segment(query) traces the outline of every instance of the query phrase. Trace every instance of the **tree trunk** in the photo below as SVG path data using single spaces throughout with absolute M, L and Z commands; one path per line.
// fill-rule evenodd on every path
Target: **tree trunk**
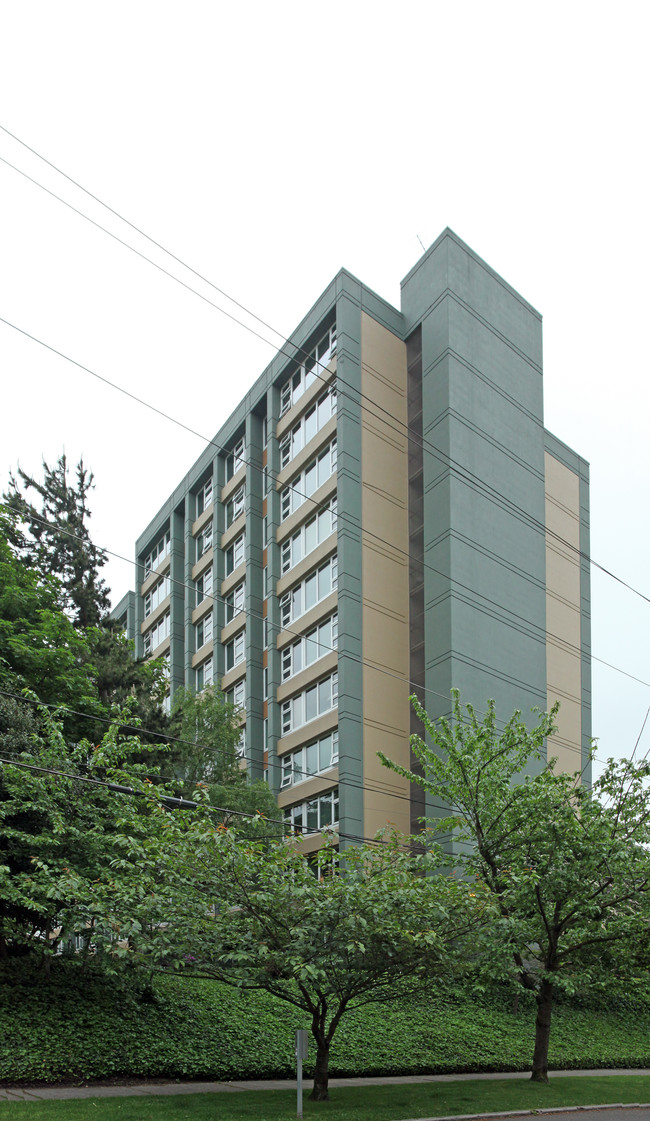
M 316 1039 L 317 1045 L 317 1051 L 316 1062 L 314 1072 L 314 1084 L 313 1089 L 310 1095 L 310 1100 L 321 1101 L 325 1101 L 329 1100 L 328 1090 L 329 1044 L 323 1037 Z
M 542 980 L 540 989 L 537 995 L 537 1014 L 535 1026 L 535 1044 L 531 1077 L 532 1081 L 548 1083 L 548 1054 L 552 1011 L 553 983 L 546 978 Z

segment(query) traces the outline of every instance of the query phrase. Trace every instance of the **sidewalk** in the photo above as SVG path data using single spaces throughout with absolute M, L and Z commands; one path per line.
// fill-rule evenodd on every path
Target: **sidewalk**
M 222 1082 L 197 1081 L 187 1082 L 143 1080 L 140 1084 L 112 1085 L 101 1084 L 78 1086 L 0 1087 L 0 1101 L 37 1101 L 159 1095 L 165 1096 L 196 1093 L 237 1092 L 253 1090 L 295 1089 L 295 1080 L 285 1080 Z M 349 1086 L 390 1085 L 468 1080 L 528 1079 L 531 1075 L 527 1072 L 509 1072 L 354 1078 L 329 1078 L 330 1088 Z M 607 1069 L 603 1070 L 571 1070 L 551 1072 L 553 1078 L 576 1076 L 640 1075 L 650 1076 L 650 1069 Z M 620 1110 L 633 1110 L 626 1114 L 630 1121 L 650 1121 L 650 1105 L 638 1106 L 607 1106 L 598 1111 L 598 1121 L 609 1121 L 605 1111 Z M 538 1112 L 545 1113 L 550 1112 L 555 1121 L 562 1121 L 565 1113 L 574 1118 L 577 1111 L 585 1113 L 585 1106 L 567 1110 Z M 312 1080 L 304 1079 L 304 1093 L 309 1094 L 313 1085 Z M 505 1113 L 480 1116 L 506 1116 Z

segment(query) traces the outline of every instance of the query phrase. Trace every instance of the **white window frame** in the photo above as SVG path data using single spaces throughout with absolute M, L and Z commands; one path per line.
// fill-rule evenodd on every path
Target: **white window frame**
M 233 669 L 244 661 L 246 657 L 246 632 L 245 629 L 237 633 L 229 642 L 224 645 L 225 657 L 225 667 L 227 672 Z
M 281 777 L 280 788 L 284 789 L 290 786 L 298 784 L 317 775 L 325 773 L 338 763 L 339 755 L 339 739 L 338 728 L 301 747 L 295 751 L 281 757 Z
M 200 517 L 213 501 L 213 479 L 211 475 L 201 489 L 197 492 L 196 499 L 196 517 Z
M 156 569 L 169 554 L 171 550 L 171 538 L 169 528 L 159 540 L 150 552 L 144 558 L 144 574 L 145 580 L 149 573 Z
M 246 535 L 244 530 L 224 551 L 225 565 L 225 574 L 227 578 L 245 559 L 245 549 Z
M 245 462 L 245 438 L 243 435 L 234 445 L 226 458 L 225 476 L 227 482 L 236 475 Z
M 336 471 L 337 459 L 337 441 L 335 436 L 281 492 L 281 521 L 285 520 L 308 500 Z
M 239 516 L 244 512 L 245 506 L 245 483 L 242 483 L 233 494 L 226 504 L 225 513 L 225 524 L 227 530 Z
M 224 598 L 225 610 L 225 620 L 226 624 L 230 623 L 238 614 L 245 610 L 246 583 L 245 580 L 234 587 Z
M 338 642 L 338 612 L 336 611 L 317 623 L 302 636 L 294 642 L 284 647 L 281 652 L 281 677 L 283 682 L 310 666 L 337 648 Z
M 170 594 L 170 579 L 169 575 L 165 575 L 160 581 L 156 583 L 144 597 L 144 617 L 147 618 L 163 601 Z
M 170 636 L 170 612 L 168 611 L 143 635 L 143 640 L 144 656 L 147 657 L 163 642 Z
M 279 444 L 280 470 L 284 469 L 295 457 L 321 430 L 336 413 L 337 407 L 336 383 L 329 386 L 314 405 L 308 409 L 292 428 L 282 438 Z
M 246 704 L 246 680 L 245 676 L 234 684 L 234 686 L 225 693 L 225 697 L 226 701 L 238 709 L 244 709 Z
M 197 561 L 206 554 L 213 544 L 213 522 L 211 519 L 196 537 L 196 559 Z
M 340 816 L 339 787 L 335 787 L 313 798 L 285 808 L 284 813 L 285 824 L 291 827 L 297 832 L 305 833 L 318 832 L 325 828 L 337 826 Z
M 323 372 L 336 352 L 336 328 L 334 324 L 321 338 L 300 366 L 296 367 L 282 385 L 280 392 L 280 416 L 282 416 L 296 403 L 317 377 L 321 377 Z
M 303 523 L 293 534 L 282 542 L 281 551 L 281 574 L 285 574 L 308 555 L 320 544 L 335 531 L 337 519 L 337 496 L 333 495 L 329 501 L 323 504 L 316 514 Z M 309 531 L 313 526 L 316 522 L 316 541 L 307 549 Z
M 203 600 L 212 596 L 213 588 L 213 567 L 209 566 L 195 581 L 195 606 L 198 607 Z
M 280 624 L 283 629 L 289 626 L 312 608 L 337 589 L 338 577 L 338 561 L 337 554 L 335 551 L 325 562 L 309 573 L 297 584 L 282 595 L 279 601 L 280 615 Z M 315 579 L 316 599 L 307 605 L 307 585 Z M 320 594 L 321 576 L 329 569 L 328 583 L 329 587 Z
M 196 689 L 197 694 L 212 685 L 214 680 L 214 658 L 210 656 L 197 666 L 195 671 Z
M 281 735 L 285 736 L 316 719 L 325 713 L 333 710 L 338 704 L 338 669 L 325 677 L 308 686 L 304 690 L 282 702 L 281 709 Z
M 212 640 L 213 636 L 213 613 L 209 612 L 199 620 L 195 625 L 195 650 L 198 651 L 204 645 Z

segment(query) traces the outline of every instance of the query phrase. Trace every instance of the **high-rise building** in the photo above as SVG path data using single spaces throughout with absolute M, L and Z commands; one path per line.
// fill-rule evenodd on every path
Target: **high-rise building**
M 446 229 L 403 280 L 400 311 L 342 269 L 136 541 L 137 587 L 114 611 L 134 637 L 137 654 L 166 657 L 171 690 L 216 685 L 242 710 L 241 754 L 254 778 L 267 775 L 287 819 L 315 833 L 304 849 L 319 845 L 319 828 L 337 822 L 342 837 L 370 836 L 389 821 L 408 831 L 423 811 L 418 790 L 379 764 L 377 751 L 409 766 L 410 693 L 417 692 L 433 716 L 448 714 L 452 687 L 480 711 L 494 697 L 500 719 L 560 700 L 559 732 L 550 749 L 565 770 L 586 766 L 590 742 L 589 482 L 586 461 L 544 429 L 541 316 L 452 232 Z

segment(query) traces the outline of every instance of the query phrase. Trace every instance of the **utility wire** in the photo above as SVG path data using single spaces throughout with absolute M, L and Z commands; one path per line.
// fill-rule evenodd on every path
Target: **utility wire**
M 588 554 L 547 527 L 463 465 L 455 464 L 451 457 L 421 436 L 419 447 L 426 449 L 463 481 L 474 487 L 487 498 L 513 514 L 545 537 L 552 537 L 598 569 L 650 603 L 650 598 L 596 561 Z M 285 336 L 181 259 L 143 231 L 0 124 L 0 128 L 20 144 L 147 240 L 195 275 L 285 342 L 278 351 L 293 359 L 299 353 L 309 355 L 305 349 L 287 341 Z M 189 285 L 84 213 L 4 158 L 0 158 L 5 164 L 99 229 L 174 280 L 235 322 L 275 349 L 276 345 Z M 352 395 L 341 390 L 341 395 L 349 397 L 356 405 L 364 399 L 373 410 L 378 409 L 392 422 L 395 417 L 367 395 L 360 392 L 339 377 L 338 384 L 352 391 Z M 401 428 L 418 443 L 408 424 L 397 421 Z M 372 373 L 379 373 L 363 361 L 362 367 Z M 388 428 L 401 433 L 395 425 L 384 421 Z M 290 354 L 283 349 L 286 344 L 293 348 Z M 314 371 L 315 377 L 325 381 L 318 372 Z M 377 412 L 369 412 L 377 419 L 381 419 Z M 535 423 L 542 427 L 541 423 L 535 417 Z

